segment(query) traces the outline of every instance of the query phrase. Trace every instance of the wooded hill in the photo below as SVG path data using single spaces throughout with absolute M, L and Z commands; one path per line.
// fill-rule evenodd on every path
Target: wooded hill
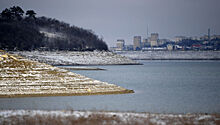
M 46 17 L 36 17 L 36 13 L 32 10 L 27 10 L 26 13 L 18 6 L 14 6 L 8 9 L 7 8 L 1 12 L 0 17 L 0 49 L 9 50 L 37 50 L 41 49 L 46 50 L 60 50 L 83 51 L 104 50 L 108 50 L 106 43 L 100 38 L 96 35 L 95 35 L 93 31 L 80 28 L 76 26 L 71 26 L 64 22 L 54 19 Z

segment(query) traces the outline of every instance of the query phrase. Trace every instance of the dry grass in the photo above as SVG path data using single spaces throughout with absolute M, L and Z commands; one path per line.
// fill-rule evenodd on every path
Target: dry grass
M 214 124 L 218 125 L 220 120 L 220 115 L 216 115 L 194 114 L 184 114 L 180 115 L 162 114 L 140 113 L 134 113 L 106 112 L 89 112 L 91 113 L 83 112 L 79 112 L 83 114 L 76 116 L 77 113 L 73 111 L 57 111 L 54 115 L 54 112 L 46 111 L 44 111 L 40 113 L 34 113 L 34 111 L 26 111 L 23 115 L 19 114 L 20 115 L 9 115 L 8 117 L 2 118 L 5 117 L 0 115 L 0 124 L 2 125 L 6 125 L 10 124 L 15 125 L 104 125 L 102 124 L 109 125 L 155 125 L 166 124 L 170 125 L 174 124 L 179 125 L 195 125 L 193 124 L 204 125 Z
M 122 121 L 121 118 L 116 115 L 109 116 L 102 114 L 93 114 L 86 117 L 81 117 L 69 116 L 65 117 L 59 116 L 38 115 L 34 116 L 35 117 L 27 116 L 12 116 L 2 121 L 1 124 L 4 125 L 12 124 L 15 125 L 104 125 L 102 124 L 111 125 L 134 125 L 147 124 L 152 125 L 154 124 L 150 122 L 149 119 L 142 119 L 142 121 L 136 121 L 135 118 L 128 119 L 130 120 L 128 121 Z

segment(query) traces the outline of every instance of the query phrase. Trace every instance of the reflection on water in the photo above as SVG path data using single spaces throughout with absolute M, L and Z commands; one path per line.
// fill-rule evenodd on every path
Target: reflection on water
M 87 76 L 91 78 L 115 84 L 135 91 L 135 94 L 111 95 L 81 96 L 52 97 L 16 98 L 4 98 L 0 99 L 0 109 L 45 109 L 49 110 L 60 109 L 89 110 L 103 110 L 126 111 L 146 112 L 163 113 L 175 113 L 204 112 L 211 113 L 220 112 L 220 61 L 189 61 L 185 60 L 181 61 L 174 61 L 140 61 L 145 65 L 126 65 L 104 66 L 93 66 L 96 67 L 103 68 L 108 70 L 100 70 L 86 71 L 87 70 L 78 71 L 74 70 L 73 72 Z

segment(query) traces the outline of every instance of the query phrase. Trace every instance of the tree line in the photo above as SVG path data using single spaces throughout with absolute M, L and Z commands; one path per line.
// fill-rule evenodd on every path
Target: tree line
M 11 50 L 34 50 L 38 49 L 55 50 L 60 50 L 83 51 L 104 50 L 108 50 L 107 44 L 92 31 L 81 28 L 75 26 L 71 26 L 64 22 L 54 19 L 46 17 L 36 17 L 36 12 L 33 10 L 27 10 L 25 13 L 22 8 L 18 6 L 12 6 L 14 7 L 4 9 L 0 15 L 0 49 Z M 51 37 L 44 33 L 40 32 L 42 31 L 54 34 L 61 34 L 61 37 Z

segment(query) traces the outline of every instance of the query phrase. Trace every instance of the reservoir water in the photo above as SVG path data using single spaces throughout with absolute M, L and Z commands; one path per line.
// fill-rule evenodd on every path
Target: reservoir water
M 98 110 L 121 111 L 149 112 L 156 113 L 220 113 L 220 61 L 200 61 L 178 60 L 173 60 L 169 61 L 163 60 L 149 60 L 147 61 L 139 61 L 145 65 L 124 65 L 102 66 L 90 66 L 93 67 L 103 68 L 107 70 L 94 70 L 90 71 L 84 70 L 74 70 L 73 72 L 81 74 L 92 78 L 121 86 L 125 88 L 134 90 L 135 94 L 104 95 L 84 96 L 75 96 L 53 97 L 38 97 L 16 98 L 0 98 L 0 109 L 33 109 L 56 110 L 63 110 L 67 109 L 80 110 Z

